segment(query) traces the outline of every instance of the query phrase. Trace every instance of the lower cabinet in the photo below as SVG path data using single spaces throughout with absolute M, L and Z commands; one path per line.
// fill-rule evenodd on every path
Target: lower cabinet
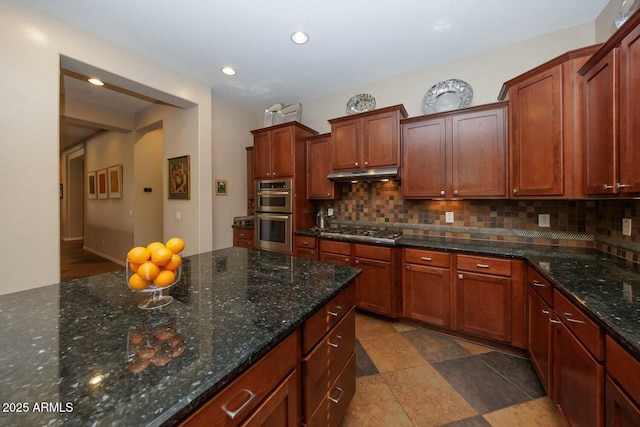
M 315 237 L 307 236 L 302 236 L 294 235 L 293 240 L 293 256 L 306 259 L 316 260 L 318 259 L 317 240 Z
M 254 248 L 254 229 L 237 228 L 233 228 L 233 246 L 244 247 L 250 249 Z
M 319 259 L 324 262 L 342 265 L 353 266 L 352 253 L 352 244 L 344 242 L 325 240 L 320 239 L 320 248 Z
M 395 264 L 392 260 L 393 253 L 392 248 L 386 247 L 357 244 L 355 246 L 355 259 L 354 263 L 355 267 L 359 268 L 363 271 L 356 279 L 356 304 L 358 308 L 389 316 L 393 316 L 395 283 Z
M 640 362 L 623 348 L 611 337 L 607 335 L 605 349 L 606 347 L 605 366 L 606 373 L 605 382 L 605 410 L 607 427 L 640 426 Z
M 640 426 L 640 410 L 637 403 L 629 397 L 621 387 L 620 387 L 607 375 L 605 381 L 605 399 L 606 427 L 631 427 Z
M 528 286 L 527 311 L 527 349 L 533 366 L 537 373 L 541 383 L 548 395 L 552 395 L 552 385 L 551 381 L 552 377 L 552 325 L 551 321 L 553 316 L 552 309 L 538 293 L 530 286 Z

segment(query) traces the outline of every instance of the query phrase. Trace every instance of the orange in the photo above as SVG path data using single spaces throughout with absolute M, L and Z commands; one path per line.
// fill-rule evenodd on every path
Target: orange
M 160 273 L 160 269 L 157 265 L 152 262 L 148 261 L 140 265 L 139 270 L 138 268 L 137 274 L 143 278 L 150 281 L 155 279 L 158 275 Z
M 175 237 L 170 239 L 166 242 L 166 247 L 171 250 L 174 254 L 178 254 L 182 252 L 183 251 L 185 246 L 185 242 L 182 239 Z
M 131 249 L 127 254 L 127 259 L 131 262 L 137 264 L 141 264 L 149 260 L 151 254 L 149 250 L 144 247 L 138 246 Z
M 129 270 L 130 270 L 135 273 L 136 272 L 137 272 L 140 265 L 135 263 L 129 262 Z
M 162 243 L 158 241 L 154 242 L 153 242 L 147 245 L 147 249 L 152 253 L 154 250 L 160 247 L 164 247 L 165 245 Z
M 164 265 L 164 269 L 174 271 L 178 269 L 178 268 L 181 264 L 181 258 L 179 255 L 173 254 L 170 260 L 167 264 Z
M 153 284 L 159 287 L 165 287 L 170 285 L 174 282 L 175 278 L 176 277 L 174 272 L 170 270 L 162 270 L 153 282 Z
M 158 266 L 163 266 L 168 263 L 172 259 L 173 253 L 163 245 L 162 247 L 158 247 L 154 249 L 151 253 L 151 260 Z
M 142 277 L 136 273 L 134 273 L 129 279 L 129 285 L 131 289 L 138 290 L 143 290 L 147 288 L 150 284 L 150 281 Z

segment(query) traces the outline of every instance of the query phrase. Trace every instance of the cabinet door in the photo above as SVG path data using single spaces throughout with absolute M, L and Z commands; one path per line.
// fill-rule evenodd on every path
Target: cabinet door
M 300 424 L 299 404 L 298 379 L 297 371 L 294 371 L 276 388 L 242 425 L 248 427 L 294 427 Z
M 615 90 L 617 83 L 617 57 L 618 51 L 616 47 L 584 76 L 584 110 L 585 132 L 584 139 L 585 163 L 584 167 L 585 177 L 585 194 L 614 194 L 618 175 L 615 151 L 618 137 L 616 95 Z
M 351 260 L 350 256 L 343 255 L 324 252 L 320 252 L 320 261 L 336 264 L 342 265 L 351 266 Z
M 616 383 L 608 376 L 606 376 L 605 385 L 605 399 L 606 427 L 635 427 L 640 426 L 640 410 L 636 405 Z
M 307 199 L 333 199 L 341 197 L 341 188 L 327 178 L 328 173 L 331 171 L 330 152 L 330 135 L 324 137 L 311 139 L 307 141 Z
M 436 119 L 428 120 L 403 124 L 402 129 L 403 142 L 402 147 L 402 190 L 404 198 L 444 197 L 446 193 L 446 122 L 444 117 Z
M 560 196 L 564 194 L 563 126 L 562 97 L 562 65 L 558 65 L 513 87 L 509 90 L 511 123 L 511 188 L 513 196 Z
M 510 343 L 512 332 L 512 309 L 511 305 L 512 297 L 512 282 L 510 278 L 498 277 L 473 273 L 464 272 L 458 274 L 457 283 L 457 311 L 458 329 L 476 335 Z
M 272 130 L 271 133 L 271 176 L 276 178 L 285 177 L 292 177 L 294 173 L 294 146 L 293 127 L 286 127 Z
M 406 264 L 403 274 L 403 315 L 408 318 L 449 328 L 450 322 L 450 302 L 449 269 L 429 267 L 412 264 Z
M 246 147 L 246 154 L 247 176 L 247 200 L 253 200 L 255 195 L 254 168 L 254 147 Z
M 392 272 L 391 262 L 385 261 L 374 260 L 363 258 L 356 258 L 355 262 L 355 266 L 361 269 L 362 273 L 356 278 L 356 305 L 360 308 L 381 314 L 392 315 L 393 305 L 393 288 L 394 278 Z
M 541 297 L 530 287 L 528 287 L 527 318 L 527 349 L 534 367 L 547 394 L 551 396 L 551 356 L 552 352 L 551 327 L 550 318 L 551 314 L 550 309 Z
M 269 131 L 254 134 L 254 178 L 258 179 L 271 177 L 271 148 L 270 135 Z
M 371 168 L 389 166 L 398 166 L 400 161 L 399 123 L 398 118 L 398 113 L 395 111 L 369 116 L 363 118 L 364 138 L 363 144 L 364 156 L 364 167 L 369 167 Z
M 452 160 L 452 189 L 454 197 L 506 197 L 506 143 L 507 139 L 505 123 L 506 119 L 506 107 L 490 110 L 456 114 L 452 116 Z
M 633 192 L 640 192 L 640 143 L 640 120 L 638 116 L 636 104 L 640 98 L 640 80 L 638 76 L 640 68 L 640 28 L 639 26 L 622 40 L 620 48 L 620 136 L 619 140 L 620 152 L 620 170 L 619 189 L 620 193 Z
M 598 427 L 603 425 L 604 398 L 603 397 L 604 369 L 589 353 L 561 322 L 556 324 L 553 343 L 554 352 L 553 363 L 553 382 L 554 398 L 560 413 L 570 426 Z
M 361 151 L 360 140 L 360 121 L 355 119 L 333 123 L 331 127 L 332 131 L 331 141 L 332 151 L 332 169 L 335 170 L 360 168 L 360 162 Z

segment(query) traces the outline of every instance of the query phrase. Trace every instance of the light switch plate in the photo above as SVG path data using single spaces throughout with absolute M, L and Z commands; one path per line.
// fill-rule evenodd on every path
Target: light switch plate
M 623 218 L 622 223 L 622 234 L 626 236 L 631 236 L 632 224 L 632 220 L 629 218 Z
M 445 222 L 448 223 L 454 223 L 454 212 L 448 211 L 445 215 Z
M 176 211 L 175 214 L 175 219 L 178 221 L 182 220 L 181 219 L 181 211 Z
M 541 227 L 550 227 L 550 215 L 548 214 L 539 214 L 538 217 L 538 226 Z

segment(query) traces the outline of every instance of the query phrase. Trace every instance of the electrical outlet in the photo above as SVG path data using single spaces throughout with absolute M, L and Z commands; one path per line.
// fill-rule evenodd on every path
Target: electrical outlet
M 631 236 L 632 232 L 632 220 L 629 218 L 623 218 L 622 223 L 622 234 L 626 236 Z
M 332 215 L 333 217 L 333 208 L 327 208 L 327 216 L 331 217 Z
M 448 223 L 454 223 L 454 212 L 448 211 L 445 215 L 445 222 Z
M 176 211 L 175 214 L 175 220 L 180 221 L 181 219 L 181 211 Z
M 548 214 L 539 214 L 538 217 L 538 226 L 541 227 L 550 227 L 550 215 Z

